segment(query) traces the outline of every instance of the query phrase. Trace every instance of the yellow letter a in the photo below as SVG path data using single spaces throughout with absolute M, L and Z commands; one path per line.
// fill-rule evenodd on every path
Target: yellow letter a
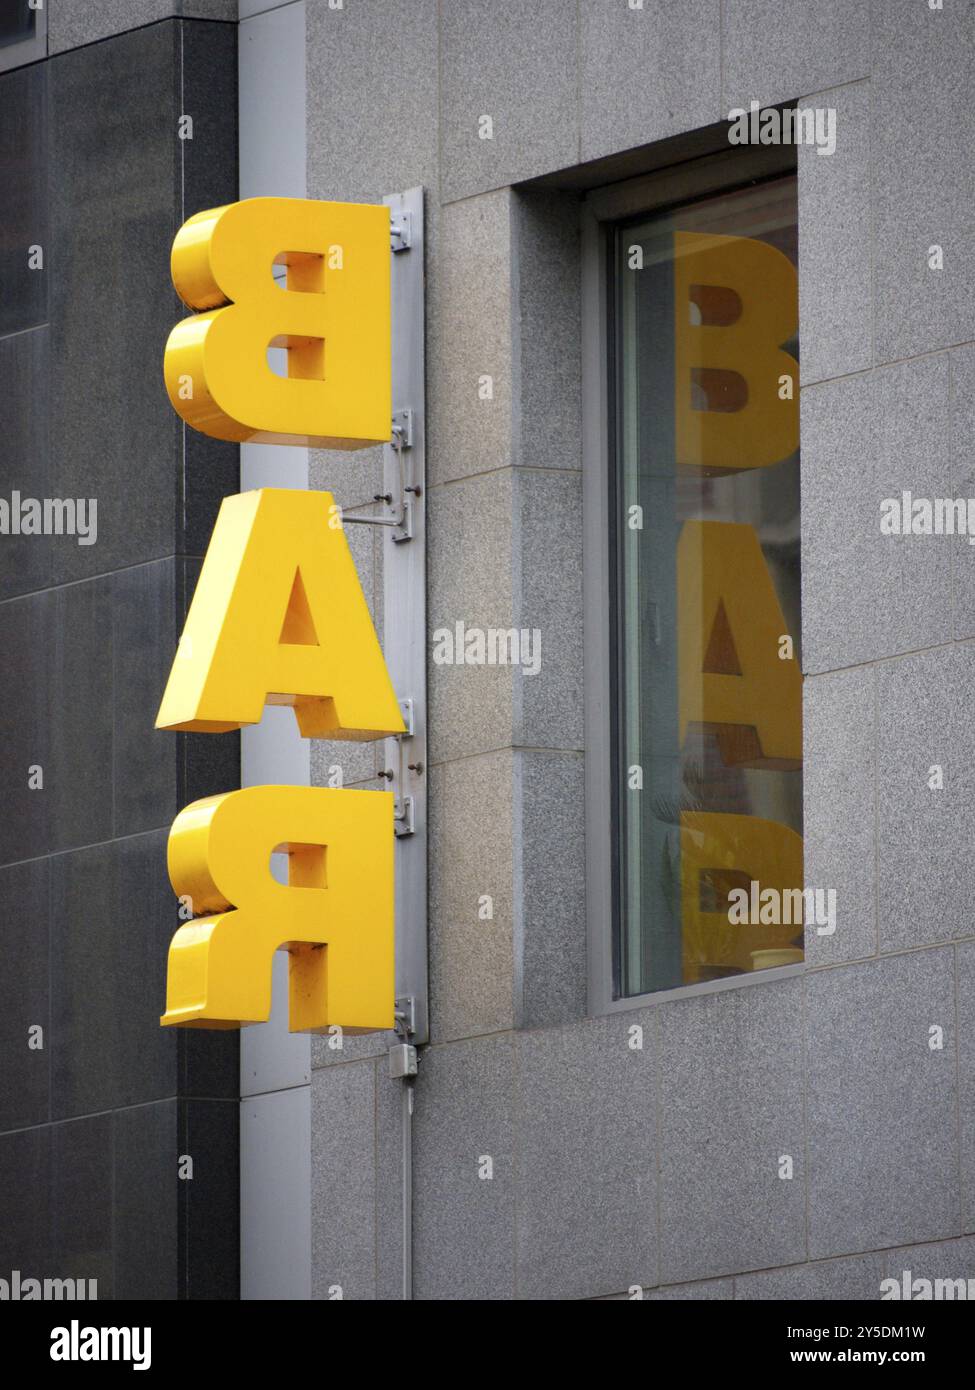
M 404 724 L 342 528 L 336 526 L 330 493 L 263 488 L 224 499 L 221 507 L 156 722 L 157 728 L 220 732 L 259 722 L 266 703 L 292 705 L 303 737 L 368 740 L 403 732 Z
M 779 638 L 788 630 L 756 533 L 749 525 L 711 521 L 686 520 L 678 542 L 679 688 L 680 737 L 683 744 L 689 722 L 713 726 L 725 764 L 782 770 L 802 766 L 802 681 L 798 661 L 779 659 Z

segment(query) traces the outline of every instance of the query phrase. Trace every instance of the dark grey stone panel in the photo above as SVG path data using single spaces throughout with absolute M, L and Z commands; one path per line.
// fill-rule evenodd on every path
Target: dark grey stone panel
M 185 1098 L 220 1099 L 238 1099 L 240 1090 L 239 1076 L 240 1034 L 234 1030 L 176 1029 L 178 1079 L 178 1094 Z
M 184 1100 L 179 1102 L 179 1156 L 188 1155 L 193 1159 L 193 1177 L 179 1182 L 179 1265 L 181 1273 L 180 1298 L 232 1300 L 239 1298 L 239 1103 L 235 1100 Z
M 176 906 L 167 878 L 164 830 L 54 857 L 53 865 L 52 931 L 52 1107 L 55 1117 L 83 1114 L 170 1097 L 176 1092 L 176 1038 L 158 1025 L 165 1007 L 166 961 L 169 941 L 178 924 Z
M 114 1297 L 112 1207 L 113 1163 L 113 1117 L 107 1113 L 54 1125 L 52 1139 L 52 1199 L 54 1222 L 53 1267 L 45 1272 L 51 1277 L 96 1280 L 98 1300 Z
M 238 195 L 236 26 L 218 23 L 191 22 L 180 24 L 180 113 L 193 117 L 193 140 L 179 141 L 182 221 L 201 211 L 235 201 Z M 180 424 L 178 438 L 176 535 L 178 552 L 199 556 L 204 555 L 222 498 L 239 491 L 239 446 L 216 440 Z M 187 311 L 181 308 L 173 321 Z
M 43 589 L 51 583 L 53 547 L 77 545 L 75 537 L 52 537 L 42 534 L 14 534 L 23 521 L 13 519 L 22 512 L 14 493 L 22 499 L 41 500 L 50 496 L 49 399 L 49 334 L 45 325 L 0 339 L 0 498 L 10 506 L 9 531 L 0 535 L 0 599 Z
M 170 247 L 178 219 L 179 141 L 177 137 L 178 26 L 160 23 L 50 60 L 52 235 L 57 254 L 51 285 L 52 363 L 52 437 L 56 495 L 98 497 L 98 544 L 57 550 L 54 575 L 63 582 L 174 552 L 174 479 L 179 422 L 167 399 L 162 376 L 162 353 L 169 330 L 179 316 L 169 270 Z
M 3 1202 L 3 1218 L 0 1222 L 0 1264 L 5 1278 L 17 1268 L 24 1277 L 41 1277 L 54 1274 L 54 1231 L 51 1195 L 52 1167 L 52 1126 L 40 1126 L 0 1135 L 0 1190 Z
M 115 1297 L 140 1300 L 174 1299 L 178 1297 L 177 1230 L 178 1175 L 177 1154 L 177 1101 L 169 1100 L 119 1111 L 115 1116 L 114 1194 L 115 1263 Z
M 114 746 L 112 763 L 114 834 L 130 834 L 170 824 L 177 814 L 177 762 L 173 745 L 176 736 L 153 727 L 173 660 L 177 638 L 174 603 L 176 560 L 169 559 L 125 569 L 113 577 L 113 730 Z
M 50 669 L 55 600 L 49 592 L 0 603 L 0 791 L 4 813 L 0 817 L 0 864 L 36 857 L 49 850 L 52 807 L 57 804 L 57 776 L 50 759 L 52 726 L 49 714 Z M 31 767 L 42 768 L 43 786 L 30 788 Z
M 0 945 L 3 967 L 0 971 L 0 1131 L 39 1124 L 49 1119 L 50 1049 L 49 950 L 50 920 L 50 861 L 44 857 L 0 869 Z M 40 1026 L 41 1034 L 30 1032 Z
M 240 734 L 234 730 L 219 734 L 205 733 L 177 733 L 162 731 L 159 737 L 164 750 L 162 756 L 169 757 L 168 744 L 174 744 L 177 773 L 177 804 L 180 809 L 198 799 L 232 790 L 240 785 Z M 201 561 L 190 558 L 177 562 L 177 585 L 175 600 L 175 633 L 181 632 L 201 569 Z M 169 652 L 170 663 L 175 652 L 175 641 Z M 159 687 L 159 699 L 163 698 L 163 686 Z
M 0 75 L 0 185 L 3 189 L 3 225 L 0 237 L 0 336 L 43 323 L 47 317 L 47 291 L 50 260 L 46 192 L 47 170 L 47 64 L 32 64 Z M 44 268 L 30 269 L 30 247 L 41 246 L 44 257 Z
M 114 623 L 112 578 L 106 577 L 79 584 L 69 585 L 54 591 L 54 628 L 51 640 L 51 694 L 46 712 L 50 739 L 50 767 L 45 769 L 45 793 L 50 800 L 51 849 L 64 850 L 110 840 L 115 830 L 113 811 L 114 694 L 113 663 Z

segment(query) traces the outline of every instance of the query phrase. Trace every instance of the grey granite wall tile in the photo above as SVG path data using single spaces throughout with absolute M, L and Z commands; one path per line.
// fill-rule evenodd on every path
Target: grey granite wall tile
M 975 1094 L 967 1081 L 975 1072 L 975 942 L 966 942 L 956 946 L 958 1056 L 959 1074 L 959 1131 L 961 1186 L 961 1228 L 963 1232 L 975 1233 Z
M 583 745 L 583 682 L 582 481 L 579 473 L 518 469 L 513 472 L 513 623 L 520 633 L 522 663 L 512 672 L 513 740 L 518 745 L 581 749 Z
M 514 847 L 512 813 L 514 771 L 512 752 L 504 751 L 455 761 L 430 769 L 429 947 L 431 1035 L 435 1041 L 509 1029 L 514 1025 Z
M 518 1034 L 518 1294 L 526 1299 L 585 1298 L 655 1281 L 657 1260 L 655 1082 L 656 1060 L 652 1025 L 645 1015 L 644 1047 L 632 1048 L 630 1027 L 635 1015 L 622 1014 L 563 1027 Z
M 942 543 L 950 547 L 952 564 L 952 633 L 957 640 L 975 636 L 975 524 L 969 527 L 969 516 L 975 523 L 975 461 L 972 444 L 975 434 L 975 347 L 967 346 L 949 353 L 950 381 L 950 407 L 951 497 L 965 499 L 965 528 L 957 534 L 943 539 Z
M 939 355 L 820 385 L 801 392 L 802 439 L 803 663 L 807 672 L 823 671 L 926 647 L 949 639 L 951 627 L 950 550 L 942 536 L 888 535 L 881 533 L 881 505 L 887 498 L 901 502 L 904 489 L 919 497 L 936 498 L 950 495 L 950 464 L 947 356 Z
M 975 67 L 975 11 L 970 0 L 944 6 L 940 11 L 898 0 L 871 0 L 873 84 L 874 138 L 873 199 L 879 227 L 923 220 L 959 228 L 970 226 L 970 198 L 975 189 L 975 166 L 971 152 L 975 134 L 975 116 L 969 98 Z
M 438 248 L 429 285 L 428 318 L 428 484 L 503 468 L 513 461 L 515 393 L 521 386 L 513 353 L 514 338 L 512 192 L 504 188 L 443 209 Z
M 404 1294 L 403 1143 L 404 1109 L 407 1100 L 404 1080 L 390 1078 L 388 1060 L 383 1056 L 375 1060 L 376 1090 L 376 1298 L 385 1301 L 402 1301 Z M 415 1082 L 412 1095 L 415 1101 Z
M 874 955 L 877 949 L 876 818 L 876 669 L 871 666 L 805 678 L 803 697 L 803 791 L 804 881 L 809 888 L 836 891 L 836 932 L 821 933 L 816 925 L 808 924 L 805 933 L 806 960 L 811 964 L 824 964 Z
M 899 950 L 973 934 L 971 907 L 975 890 L 975 874 L 969 850 L 972 819 L 975 814 L 975 740 L 970 717 L 970 698 L 975 676 L 975 645 L 941 647 L 880 665 L 877 670 L 878 915 L 881 951 Z M 942 538 L 930 537 L 929 542 L 936 545 Z
M 587 955 L 585 885 L 584 761 L 581 755 L 522 751 L 515 755 L 513 794 L 514 805 L 515 1011 L 522 1027 L 542 1026 L 582 1018 L 587 1008 Z
M 620 0 L 589 0 L 580 6 L 580 40 L 581 160 L 595 159 L 710 124 L 724 118 L 720 88 L 721 33 L 720 0 L 684 0 L 676 6 L 664 0 L 644 0 L 639 10 Z
M 48 0 L 49 16 L 49 52 L 53 54 L 92 43 L 164 19 L 180 15 L 190 18 L 236 21 L 238 15 L 237 0 Z
M 873 2 L 872 9 L 875 78 L 871 85 L 873 111 L 872 142 L 876 300 L 876 361 L 884 361 L 911 356 L 970 339 L 975 306 L 975 237 L 971 225 L 971 209 L 975 188 L 975 113 L 969 96 L 975 79 L 975 13 L 969 0 L 935 11 L 925 5 Z M 942 248 L 943 269 L 931 269 L 931 247 Z
M 387 1035 L 383 1032 L 352 1036 L 324 1035 L 311 1035 L 311 1069 L 359 1061 L 364 1059 L 385 1056 L 388 1045 Z
M 883 1254 L 885 1278 L 896 1280 L 902 1300 L 906 1289 L 912 1301 L 929 1294 L 927 1290 L 914 1284 L 917 1279 L 931 1282 L 930 1295 L 945 1301 L 970 1298 L 975 1276 L 975 1237 L 966 1237 L 961 1239 L 886 1250 Z M 935 1282 L 940 1281 L 947 1281 L 939 1290 Z M 964 1291 L 958 1284 L 959 1279 L 965 1282 Z
M 581 468 L 581 338 L 579 204 L 575 194 L 533 191 L 515 194 L 511 209 L 513 223 L 511 241 L 516 301 L 513 329 L 518 370 L 515 401 L 516 461 L 529 467 Z
M 515 0 L 496 0 L 488 7 L 475 0 L 456 0 L 440 9 L 441 195 L 445 203 L 574 164 L 578 157 L 577 56 L 577 7 L 573 0 L 535 0 L 529 8 Z
M 438 5 L 435 0 L 358 0 L 338 11 L 321 2 L 306 5 L 308 197 L 369 202 L 380 200 L 384 194 L 420 185 L 434 191 L 437 183 L 438 123 Z
M 676 1001 L 662 1006 L 658 1016 L 660 1046 L 659 1147 L 660 1277 L 667 1282 L 682 1282 L 801 1259 L 805 1254 L 805 1175 L 802 1091 L 801 980 L 788 979 Z
M 809 1220 L 809 1255 L 815 1259 L 951 1235 L 958 1231 L 958 1141 L 954 1033 L 954 967 L 951 947 L 918 952 L 806 974 L 806 1035 Z M 932 1029 L 943 1029 L 943 1049 L 930 1046 L 940 1038 Z
M 876 1252 L 859 1257 L 802 1264 L 735 1277 L 735 1296 L 736 1300 L 809 1301 L 830 1300 L 853 1301 L 871 1301 L 880 1299 L 880 1286 L 883 1275 L 883 1254 Z
M 817 0 L 817 4 L 779 3 L 775 0 L 724 0 L 722 52 L 725 106 L 746 106 L 754 99 L 768 105 L 814 94 L 824 88 L 835 87 L 869 76 L 874 62 L 870 28 L 870 4 L 839 0 Z
M 836 149 L 831 155 L 821 155 L 815 145 L 800 145 L 797 151 L 798 187 L 800 346 L 800 373 L 803 386 L 873 366 L 873 252 L 870 188 L 871 159 L 870 84 L 861 83 L 814 95 L 807 105 L 835 110 Z
M 515 621 L 511 558 L 515 477 L 509 469 L 431 489 L 428 495 L 429 558 L 427 628 L 431 645 L 428 678 L 430 740 L 429 753 L 432 763 L 511 745 L 513 686 L 516 677 L 512 665 L 460 660 L 466 656 L 478 657 L 476 646 L 468 648 L 468 629 L 478 629 L 485 658 L 488 629 L 507 633 Z M 463 626 L 457 643 L 458 623 Z
M 314 1071 L 312 1081 L 312 1297 L 318 1299 L 373 1299 L 376 1295 L 376 1072 L 371 1059 Z
M 676 1285 L 669 1285 L 646 1291 L 643 1296 L 645 1301 L 728 1301 L 734 1298 L 734 1280 L 729 1278 Z
M 417 1083 L 414 1127 L 414 1297 L 421 1300 L 510 1300 L 514 1295 L 515 1238 L 514 1231 L 515 1177 L 514 1054 L 510 1035 L 457 1042 L 425 1050 Z

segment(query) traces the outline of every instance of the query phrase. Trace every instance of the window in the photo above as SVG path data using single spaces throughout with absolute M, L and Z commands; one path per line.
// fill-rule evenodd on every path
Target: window
M 0 71 L 35 61 L 46 56 L 46 8 L 39 10 L 31 7 L 28 0 L 0 0 Z
M 609 552 L 612 870 L 614 910 L 613 995 L 618 998 L 722 979 L 802 960 L 803 926 L 796 179 L 790 174 L 617 223 L 610 232 L 606 319 L 611 355 L 606 415 L 609 432 Z

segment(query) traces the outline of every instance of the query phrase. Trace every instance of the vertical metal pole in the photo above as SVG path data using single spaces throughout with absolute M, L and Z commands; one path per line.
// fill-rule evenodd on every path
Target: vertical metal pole
M 392 381 L 394 446 L 384 448 L 384 492 L 398 501 L 404 523 L 397 528 L 383 527 L 384 645 L 388 668 L 403 709 L 408 734 L 387 742 L 386 768 L 392 770 L 397 820 L 395 862 L 397 1046 L 404 1052 L 428 1040 L 427 875 L 426 633 L 425 454 L 425 323 L 423 190 L 418 188 L 383 198 L 391 213 Z M 402 1299 L 413 1298 L 412 1184 L 413 1078 L 402 1077 L 401 1141 L 402 1145 Z
M 384 649 L 390 675 L 404 709 L 408 735 L 387 742 L 387 768 L 393 771 L 391 786 L 396 798 L 396 990 L 400 1040 L 414 1045 L 428 1041 L 427 900 L 426 614 L 425 477 L 425 365 L 423 189 L 418 188 L 384 197 L 391 212 L 392 248 L 391 256 L 393 428 L 398 445 L 384 448 L 384 492 L 406 503 L 406 519 L 403 528 L 384 527 Z

